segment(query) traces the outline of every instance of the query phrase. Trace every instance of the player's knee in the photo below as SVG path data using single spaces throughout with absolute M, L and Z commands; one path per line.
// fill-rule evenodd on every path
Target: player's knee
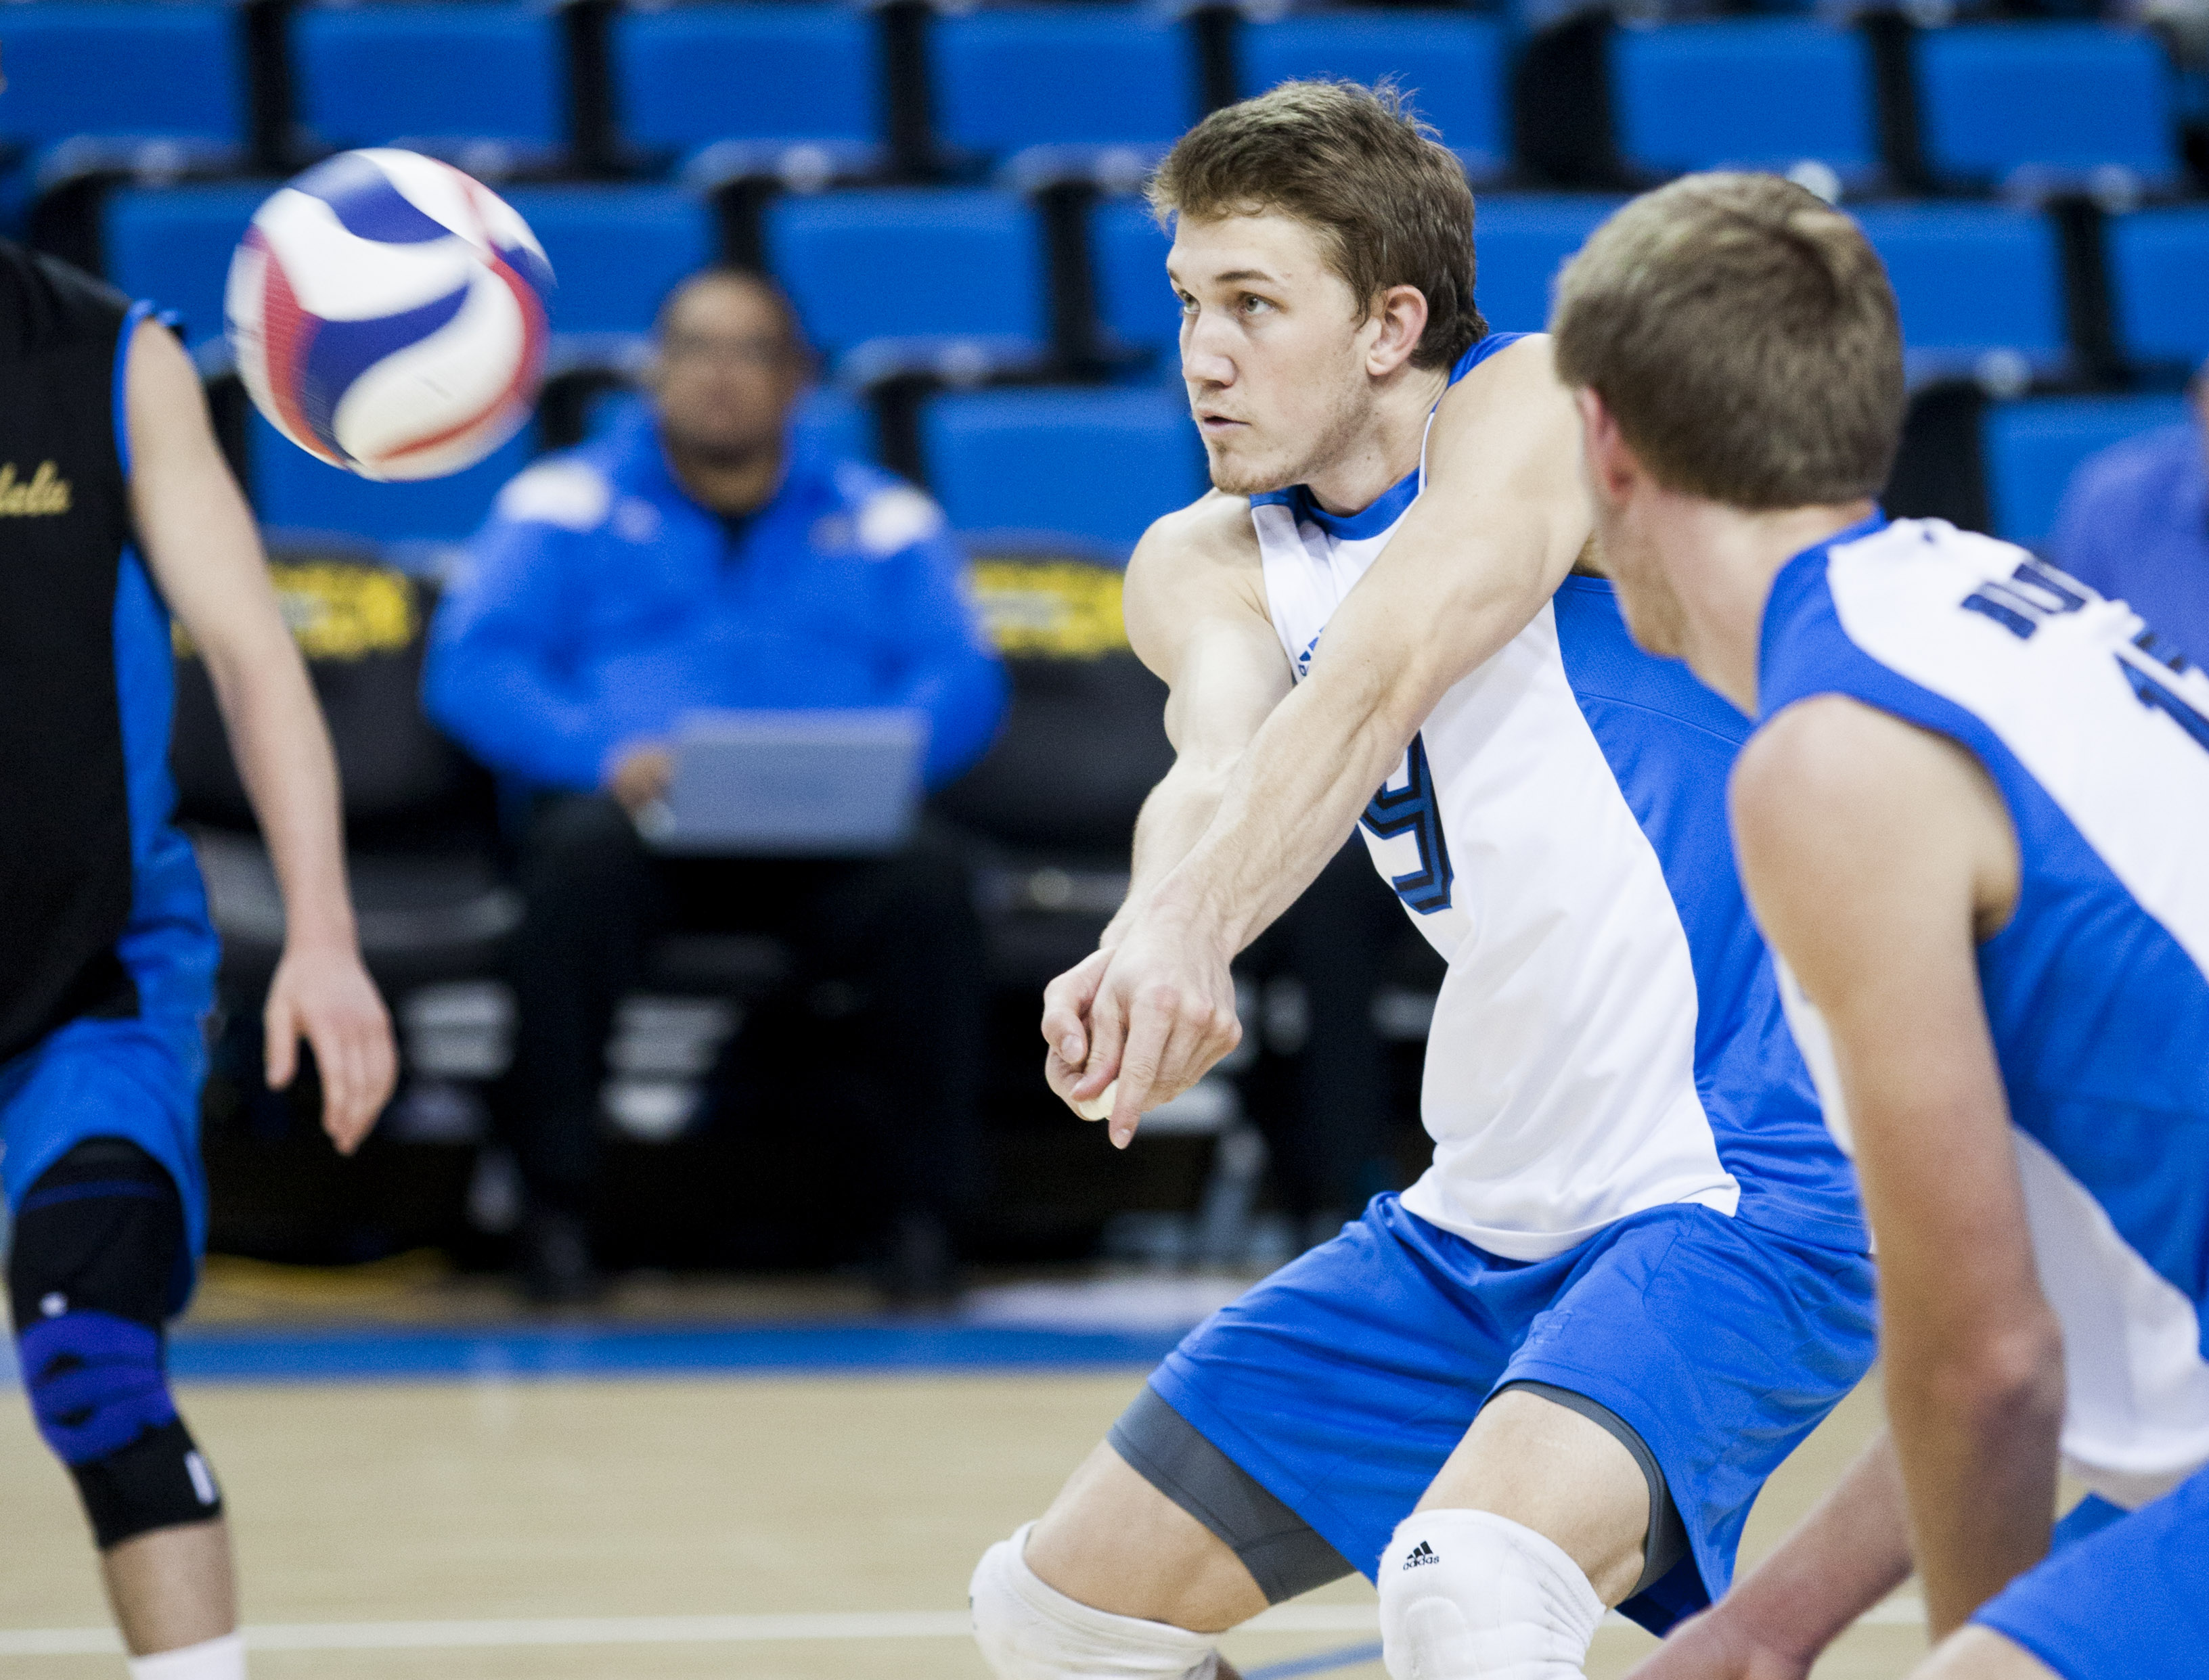
M 73 1150 L 35 1184 L 17 1214 L 9 1270 L 22 1380 L 39 1433 L 74 1478 L 101 1550 L 156 1529 L 210 1520 L 221 1513 L 220 1490 L 181 1419 L 168 1389 L 160 1325 L 183 1235 L 182 1204 L 166 1172 L 135 1145 L 100 1138 Z
M 1532 1529 L 1488 1512 L 1437 1509 L 1415 1514 L 1399 1527 L 1381 1562 L 1378 1587 L 1386 1667 L 1394 1680 L 1477 1680 L 1508 1673 L 1518 1680 L 1563 1680 L 1580 1676 L 1604 1606 L 1582 1570 L 1562 1549 Z
M 976 1642 L 997 1680 L 1213 1680 L 1218 1663 L 1214 1636 L 1092 1609 L 1056 1591 L 1038 1577 L 1025 1562 L 1024 1551 L 1031 1524 L 986 1551 L 969 1585 Z
M 2056 1680 L 2054 1671 L 2008 1637 L 1988 1627 L 1969 1623 L 1942 1641 L 1911 1674 L 1911 1680 Z

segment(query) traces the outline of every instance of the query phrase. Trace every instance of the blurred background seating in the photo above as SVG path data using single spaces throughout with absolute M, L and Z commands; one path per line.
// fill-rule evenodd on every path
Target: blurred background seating
M 934 494 L 976 556 L 976 589 L 1012 669 L 1014 706 L 998 747 L 937 804 L 984 849 L 998 1005 L 989 1102 L 1003 1202 L 984 1251 L 1209 1253 L 1265 1240 L 1262 1121 L 1291 1101 L 1296 988 L 1253 956 L 1250 1053 L 1144 1149 L 1110 1159 L 1058 1115 L 1032 1075 L 1032 991 L 1093 938 L 1117 897 L 1135 808 L 1164 761 L 1155 687 L 1117 627 L 1117 567 L 1147 522 L 1204 487 L 1177 378 L 1177 308 L 1160 270 L 1167 241 L 1137 195 L 1145 168 L 1203 110 L 1295 75 L 1393 76 L 1476 179 L 1480 304 L 1496 329 L 1538 329 L 1556 269 L 1625 193 L 1690 168 L 1780 169 L 1858 213 L 1893 273 L 1909 344 L 1913 406 L 1887 506 L 2046 543 L 2071 472 L 2104 449 L 2190 423 L 2181 387 L 2209 351 L 2209 32 L 2181 15 L 2048 0 L 1875 5 L 1651 0 L 1434 7 L 761 3 L 21 0 L 0 9 L 0 225 L 179 310 L 262 522 L 313 576 L 401 579 L 418 616 L 500 485 L 539 452 L 574 443 L 620 411 L 655 309 L 676 279 L 718 257 L 767 268 L 786 286 L 822 357 L 822 378 L 796 425 L 825 449 L 891 466 Z M 333 147 L 386 142 L 432 151 L 494 181 L 536 228 L 555 265 L 553 381 L 535 425 L 479 468 L 430 485 L 367 485 L 286 446 L 242 403 L 220 340 L 224 273 L 238 233 L 274 183 Z M 278 1124 L 245 1077 L 216 1088 L 244 1129 L 209 1128 L 226 1241 L 254 1251 L 352 1258 L 424 1239 L 479 1253 L 499 1223 L 497 1166 L 479 1159 L 474 1091 L 503 1055 L 498 991 L 464 939 L 390 980 L 406 1038 L 408 1093 L 380 1155 L 337 1170 L 316 1226 L 256 1198 Z M 669 1125 L 737 1021 L 727 952 L 671 951 L 625 1022 L 616 1174 L 677 1210 L 614 1241 L 631 1258 L 731 1257 L 705 1231 L 724 1211 L 689 1186 L 704 1140 Z M 357 663 L 314 656 L 354 789 L 364 897 L 413 879 L 393 813 L 413 809 L 447 881 L 503 863 L 480 787 L 423 725 L 390 649 L 376 687 Z M 1390 1057 L 1392 1148 L 1415 1157 L 1416 1051 L 1432 977 L 1415 948 L 1389 953 L 1370 1013 Z M 188 807 L 217 853 L 250 858 L 187 677 L 178 746 Z M 246 1018 L 257 947 L 236 918 L 226 995 Z

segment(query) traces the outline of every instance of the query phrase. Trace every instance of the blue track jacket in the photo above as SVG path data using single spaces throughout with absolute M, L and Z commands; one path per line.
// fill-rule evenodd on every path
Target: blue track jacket
M 503 489 L 433 625 L 424 679 L 425 706 L 437 723 L 497 772 L 537 787 L 596 789 L 621 750 L 642 741 L 666 738 L 681 713 L 697 708 L 918 707 L 931 721 L 925 780 L 936 787 L 973 763 L 990 744 L 1006 705 L 1007 679 L 962 585 L 963 563 L 933 502 L 905 483 L 860 464 L 793 453 L 779 490 L 755 515 L 727 522 L 693 501 L 670 472 L 649 413 L 639 410 L 604 438 L 533 464 Z

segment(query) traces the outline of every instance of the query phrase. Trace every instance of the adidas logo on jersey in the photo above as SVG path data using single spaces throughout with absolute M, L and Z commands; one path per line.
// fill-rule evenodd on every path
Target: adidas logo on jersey
M 1415 1547 L 1406 1559 L 1402 1568 L 1406 1570 L 1430 1564 L 1437 1564 L 1440 1559 L 1429 1543 L 1422 1539 Z

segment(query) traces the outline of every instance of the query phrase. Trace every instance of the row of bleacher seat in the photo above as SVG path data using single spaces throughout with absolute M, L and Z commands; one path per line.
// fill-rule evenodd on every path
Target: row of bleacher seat
M 1104 550 L 1125 549 L 1153 518 L 1201 494 L 1206 483 L 1202 459 L 1177 396 L 1164 390 L 1057 387 L 940 393 L 923 407 L 923 443 L 933 489 L 955 527 L 969 534 L 1033 531 L 1086 537 Z M 466 473 L 421 484 L 375 485 L 336 471 L 293 448 L 256 417 L 251 438 L 259 509 L 271 528 L 366 536 L 387 545 L 447 544 L 464 538 L 481 519 L 501 485 L 528 463 L 534 445 L 527 433 Z M 2175 393 L 2051 396 L 1989 404 L 1977 423 L 1974 442 L 1989 531 L 2013 541 L 2037 546 L 2049 537 L 2070 475 L 2092 453 L 2150 429 L 2191 423 L 2190 404 Z M 801 439 L 837 454 L 870 459 L 877 453 L 870 415 L 847 393 L 823 387 L 810 397 L 797 422 Z
M 778 171 L 814 180 L 880 168 L 888 136 L 889 91 L 905 57 L 886 46 L 880 13 L 816 3 L 701 3 L 612 15 L 605 53 L 616 164 L 646 172 L 689 163 L 694 178 Z M 412 142 L 495 173 L 504 165 L 552 166 L 577 158 L 572 35 L 563 15 L 538 0 L 305 5 L 289 17 L 286 79 L 298 155 L 365 143 Z M 1207 93 L 1195 31 L 1147 8 L 1077 3 L 1015 6 L 931 19 L 922 52 L 936 161 L 956 173 L 1015 160 L 1016 177 L 1135 170 L 1201 115 Z M 2116 176 L 2153 191 L 2182 178 L 2176 75 L 2157 39 L 2145 31 L 2088 23 L 1974 24 L 1918 33 L 1910 55 L 1923 163 L 1941 186 L 1971 191 L 2022 177 L 2064 183 Z M 1644 176 L 1723 165 L 1824 164 L 1845 183 L 1875 183 L 1889 165 L 1868 33 L 1797 18 L 1729 18 L 1611 32 L 1606 87 L 1621 160 Z M 166 158 L 243 153 L 254 93 L 278 79 L 248 76 L 238 9 L 203 0 L 41 0 L 0 9 L 0 42 L 12 83 L 0 96 L 0 139 L 37 154 L 58 146 L 170 144 Z M 1511 33 L 1505 21 L 1460 11 L 1335 12 L 1241 24 L 1235 36 L 1235 87 L 1248 94 L 1296 75 L 1398 76 L 1478 177 L 1496 175 L 1511 158 Z
M 954 527 L 966 533 L 1044 533 L 1085 539 L 1102 555 L 1124 554 L 1152 519 L 1202 495 L 1207 483 L 1202 452 L 1179 392 L 1161 387 L 1033 387 L 936 393 L 921 405 L 918 439 L 927 480 Z M 527 431 L 477 466 L 448 478 L 412 483 L 376 484 L 328 466 L 292 446 L 256 414 L 249 421 L 249 474 L 257 513 L 270 529 L 364 537 L 384 545 L 444 546 L 466 539 L 480 523 L 501 486 L 528 464 L 537 441 Z M 879 459 L 878 436 L 871 411 L 847 390 L 816 387 L 800 411 L 796 428 L 801 441 L 851 459 Z
M 1113 341 L 1153 352 L 1149 372 L 1099 389 L 1016 389 L 935 395 L 922 405 L 916 465 L 961 528 L 1058 528 L 1124 548 L 1153 517 L 1201 489 L 1198 453 L 1172 375 L 1177 314 L 1160 271 L 1166 240 L 1139 202 L 1122 199 L 1092 207 L 1092 292 Z M 980 345 L 1038 344 L 1044 315 L 1043 237 L 1032 207 L 1014 195 L 940 189 L 786 199 L 770 219 L 776 266 L 833 366 L 864 367 L 870 333 L 943 334 Z M 1893 275 L 1917 376 L 1971 375 L 2012 390 L 2064 373 L 2071 359 L 2057 236 L 2046 214 L 1989 204 L 1876 206 L 1860 213 Z M 703 259 L 708 246 L 696 201 L 653 188 L 541 189 L 516 193 L 563 275 L 555 321 L 583 332 L 641 332 L 664 289 Z M 523 440 L 471 473 L 427 486 L 370 486 L 314 462 L 255 422 L 250 475 L 264 517 L 273 525 L 358 531 L 383 539 L 457 540 L 472 529 L 499 484 L 527 459 Z M 2161 207 L 2107 219 L 2104 232 L 2120 339 L 2136 364 L 2171 373 L 2209 356 L 2209 310 L 2201 306 L 2200 277 L 2209 271 L 2209 207 Z M 225 187 L 122 194 L 110 206 L 115 278 L 129 290 L 184 305 L 202 345 L 214 337 L 224 263 L 255 195 Z M 1497 195 L 1480 202 L 1478 298 L 1499 330 L 1542 325 L 1551 276 L 1618 200 Z M 806 423 L 843 453 L 877 455 L 873 416 L 849 381 L 817 393 Z
M 767 216 L 767 261 L 790 292 L 815 346 L 847 375 L 863 369 L 870 342 L 941 337 L 1040 355 L 1050 336 L 1053 281 L 1042 216 L 1021 196 L 984 189 L 882 189 L 779 199 Z M 1990 355 L 2013 357 L 2029 372 L 2061 374 L 2072 351 L 2060 238 L 2050 214 L 1999 203 L 1869 204 L 1857 212 L 1893 278 L 1916 374 L 1971 372 Z M 652 186 L 544 186 L 514 189 L 509 195 L 545 243 L 559 282 L 551 303 L 556 333 L 641 333 L 669 286 L 713 255 L 713 226 L 704 201 L 677 189 Z M 105 217 L 108 274 L 125 289 L 182 310 L 196 345 L 220 334 L 222 288 L 230 254 L 265 189 L 259 184 L 128 190 L 110 199 Z M 2200 278 L 2209 270 L 2209 206 L 2143 208 L 2099 221 L 2121 353 L 2133 365 L 2193 364 L 2209 354 L 2209 309 L 2203 308 Z M 1478 202 L 1478 299 L 1497 329 L 1539 329 L 1556 270 L 1620 201 L 1599 196 L 1490 194 Z M 1086 215 L 1090 290 L 1108 343 L 1171 365 L 1179 315 L 1162 269 L 1168 241 L 1139 200 L 1098 201 Z

